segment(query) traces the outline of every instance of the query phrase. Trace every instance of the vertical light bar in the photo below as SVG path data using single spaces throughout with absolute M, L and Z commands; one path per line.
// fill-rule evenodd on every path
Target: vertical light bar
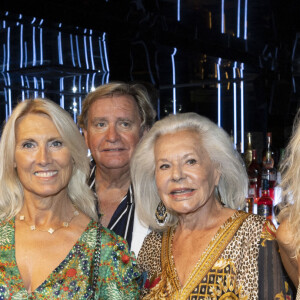
M 12 102 L 11 87 L 11 82 L 10 75 L 11 74 L 7 73 L 7 78 L 8 94 L 8 110 L 9 116 L 11 115 L 12 111 Z
M 75 61 L 74 53 L 73 44 L 73 37 L 71 33 L 70 36 L 70 40 L 71 54 L 73 67 L 74 67 L 76 66 Z
M 106 38 L 106 33 L 103 33 L 103 40 L 104 52 L 105 56 L 106 68 L 107 72 L 110 72 L 108 61 L 107 51 L 106 47 L 106 43 L 105 36 Z
M 244 15 L 244 40 L 247 40 L 247 20 L 248 4 L 248 0 L 245 0 Z
M 23 54 L 24 56 L 23 51 L 23 24 L 21 24 L 20 27 L 20 68 L 24 67 L 23 66 Z
M 41 82 L 41 87 L 42 93 L 41 91 L 42 97 L 43 98 L 45 98 L 44 87 L 45 89 L 44 85 L 44 81 L 43 77 L 40 78 Z
M 181 20 L 180 11 L 180 0 L 177 0 L 177 21 L 179 22 Z
M 33 52 L 32 56 L 33 54 L 32 58 L 33 56 L 32 62 L 32 66 L 36 66 L 36 47 L 35 32 L 35 26 L 33 26 L 32 31 L 32 50 Z
M 88 94 L 89 90 L 89 74 L 87 74 L 86 79 L 86 91 Z
M 36 77 L 33 77 L 34 83 L 34 98 L 37 98 L 38 96 L 38 82 Z
M 177 51 L 177 48 L 174 48 L 174 50 L 172 54 L 171 53 L 172 67 L 172 76 L 173 92 L 173 113 L 175 116 L 176 112 L 176 86 L 175 88 L 176 84 L 176 77 L 175 62 L 174 57 Z
M 88 53 L 87 48 L 87 44 L 86 40 L 87 38 L 86 33 L 86 29 L 85 29 L 83 38 L 84 46 L 85 59 L 86 63 L 86 69 L 89 69 L 88 55 L 87 51 Z
M 23 75 L 21 75 L 21 84 L 23 89 L 22 90 L 22 101 L 26 100 L 25 99 L 25 95 L 24 88 L 25 88 L 24 79 Z
M 43 65 L 43 28 L 40 28 L 40 65 Z
M 103 58 L 104 56 L 102 52 L 102 41 L 101 37 L 98 38 L 99 46 L 100 58 L 102 69 L 105 73 L 106 71 L 105 66 L 103 62 Z
M 6 70 L 9 71 L 10 69 L 10 27 L 7 27 L 7 55 Z
M 76 35 L 75 38 L 76 44 L 77 58 L 79 67 L 81 68 L 80 54 L 79 49 L 78 35 Z
M 2 68 L 2 72 L 6 71 L 5 70 L 6 62 L 6 45 L 4 42 L 3 47 L 3 59 Z
M 63 65 L 63 61 L 62 46 L 61 31 L 59 31 L 57 39 L 58 41 L 58 50 L 59 64 L 62 65 Z M 61 27 L 61 22 L 59 25 L 60 29 Z
M 226 0 L 222 0 L 221 3 L 221 33 L 224 33 L 225 31 L 225 20 L 224 5 L 224 1 Z
M 241 91 L 241 152 L 244 153 L 244 83 L 243 78 L 244 63 L 241 63 L 240 73 L 241 79 L 240 87 Z
M 221 116 L 221 108 L 222 110 L 221 101 L 221 84 L 220 79 L 221 81 L 220 70 L 221 58 L 218 59 L 217 68 L 217 78 L 218 84 L 217 82 L 218 92 L 218 125 L 220 128 L 222 123 Z
M 65 108 L 64 97 L 64 79 L 62 76 L 60 79 L 60 106 L 63 108 Z
M 95 80 L 96 72 L 94 72 L 92 78 L 92 80 L 91 91 L 95 90 Z
M 93 53 L 92 37 L 92 30 L 90 30 L 89 42 L 90 46 L 90 54 L 91 58 L 92 70 L 95 70 L 94 58 Z
M 28 57 L 27 50 L 27 43 L 25 40 L 24 45 L 24 56 L 25 60 L 24 65 L 25 69 L 27 66 Z
M 238 0 L 237 16 L 237 38 L 240 38 L 240 14 L 241 6 L 240 8 L 241 4 L 240 1 L 242 0 Z
M 233 77 L 234 81 L 233 82 L 233 97 L 234 109 L 233 113 L 234 123 L 234 142 L 234 146 L 236 149 L 237 141 L 237 94 L 236 79 L 236 72 L 237 62 L 234 62 L 233 73 Z
M 25 78 L 27 86 L 27 91 L 26 95 L 27 93 L 27 98 L 30 98 L 30 89 L 29 91 L 30 87 L 29 81 L 27 76 L 25 76 Z
M 82 75 L 79 75 L 78 82 L 78 86 L 79 94 L 81 94 L 81 89 L 82 79 Z M 79 112 L 81 115 L 82 107 L 82 101 L 81 96 L 78 97 L 79 105 Z

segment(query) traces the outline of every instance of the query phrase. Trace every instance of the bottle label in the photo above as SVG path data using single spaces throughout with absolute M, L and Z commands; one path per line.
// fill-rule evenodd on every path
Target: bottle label
M 269 205 L 261 204 L 263 205 L 259 205 L 257 211 L 259 213 L 257 214 L 266 218 L 268 218 L 272 217 L 272 207 L 268 206 Z

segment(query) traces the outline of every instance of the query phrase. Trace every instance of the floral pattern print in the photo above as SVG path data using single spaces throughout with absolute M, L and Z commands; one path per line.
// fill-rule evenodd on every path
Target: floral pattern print
M 39 287 L 31 293 L 27 292 L 24 286 L 16 263 L 15 254 L 15 240 L 14 236 L 15 228 L 14 219 L 9 221 L 0 223 L 0 300 L 39 299 L 91 299 L 92 291 L 92 274 L 91 270 L 94 251 L 96 243 L 97 225 L 96 221 L 91 221 L 82 235 L 66 257 Z M 95 299 L 138 299 L 139 295 L 138 285 L 137 281 L 140 275 L 136 266 L 136 261 L 133 253 L 129 253 L 127 243 L 122 238 L 105 228 L 101 228 L 101 258 L 99 268 L 98 282 L 95 295 Z

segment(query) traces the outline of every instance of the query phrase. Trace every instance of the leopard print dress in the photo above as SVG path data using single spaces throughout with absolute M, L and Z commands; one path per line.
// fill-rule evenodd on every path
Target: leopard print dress
M 192 300 L 225 299 L 265 299 L 293 299 L 288 279 L 284 272 L 280 259 L 275 238 L 275 228 L 273 224 L 259 216 L 239 211 L 226 221 L 220 229 L 200 259 L 186 284 L 182 288 L 179 282 L 169 245 L 172 237 L 173 228 L 164 233 L 152 232 L 146 237 L 138 258 L 138 263 L 142 272 L 147 275 L 141 298 L 145 299 L 188 299 Z M 233 224 L 237 224 L 235 230 Z M 231 231 L 232 235 L 228 235 Z

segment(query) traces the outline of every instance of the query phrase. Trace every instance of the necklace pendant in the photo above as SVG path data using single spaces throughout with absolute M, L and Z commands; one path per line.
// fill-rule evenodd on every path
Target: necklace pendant
M 50 227 L 48 230 L 49 233 L 52 234 L 53 234 L 55 230 L 54 229 Z
M 31 232 L 32 231 L 36 230 L 36 226 L 35 225 L 31 225 L 30 228 Z
M 69 227 L 69 223 L 67 222 L 63 222 L 63 227 Z

